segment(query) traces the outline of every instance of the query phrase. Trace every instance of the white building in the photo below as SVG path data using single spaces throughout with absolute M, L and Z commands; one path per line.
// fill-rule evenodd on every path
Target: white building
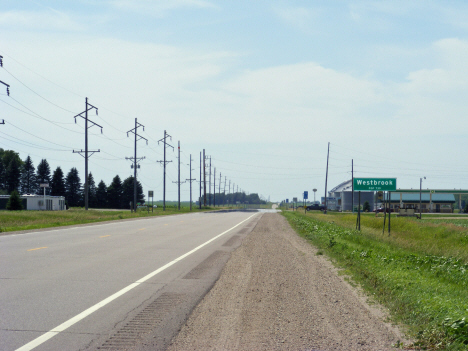
M 65 197 L 61 196 L 53 196 L 33 195 L 25 194 L 20 196 L 23 205 L 23 209 L 28 210 L 47 210 L 52 211 L 65 210 Z M 0 195 L 0 211 L 5 209 L 10 196 L 8 195 Z

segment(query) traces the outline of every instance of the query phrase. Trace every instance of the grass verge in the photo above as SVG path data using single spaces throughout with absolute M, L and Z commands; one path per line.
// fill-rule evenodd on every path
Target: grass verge
M 452 255 L 467 250 L 466 231 L 459 227 L 448 227 L 444 224 L 421 223 L 407 218 L 401 218 L 401 223 L 395 222 L 390 238 L 387 233 L 382 234 L 382 219 L 364 215 L 361 221 L 361 232 L 354 229 L 350 223 L 355 223 L 356 217 L 351 215 L 337 215 L 303 214 L 299 212 L 282 212 L 294 229 L 332 259 L 348 275 L 380 303 L 389 308 L 394 321 L 405 326 L 409 335 L 417 342 L 412 346 L 421 349 L 444 350 L 468 350 L 468 323 L 464 317 L 468 317 L 468 265 L 466 255 Z M 441 249 L 434 246 L 436 242 L 441 242 Z
M 140 209 L 135 213 L 128 211 L 90 210 L 86 211 L 81 208 L 73 208 L 66 211 L 0 211 L 0 232 L 5 232 L 46 228 L 98 222 L 116 220 L 145 217 L 154 216 L 170 215 L 186 213 L 190 213 L 190 207 L 181 207 L 180 211 L 174 208 L 168 208 L 164 211 L 158 207 L 153 212 Z M 200 210 L 194 207 L 192 212 L 196 212 L 212 210 L 209 206 Z

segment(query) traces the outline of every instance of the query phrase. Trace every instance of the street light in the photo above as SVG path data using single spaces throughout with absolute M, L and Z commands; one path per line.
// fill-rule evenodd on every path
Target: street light
M 427 178 L 425 177 L 424 177 L 422 178 L 420 178 L 420 219 L 422 219 L 422 181 L 423 178 L 425 179 Z

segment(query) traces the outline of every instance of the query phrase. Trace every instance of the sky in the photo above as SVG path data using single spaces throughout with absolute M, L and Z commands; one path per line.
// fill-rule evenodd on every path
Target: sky
M 0 141 L 0 148 L 17 151 L 23 160 L 30 154 L 35 166 L 45 157 L 53 172 L 59 165 L 65 173 L 76 166 L 84 183 L 84 158 L 72 151 L 84 149 L 84 119 L 73 117 L 85 110 L 85 98 L 99 110 L 89 112 L 89 119 L 100 126 L 89 127 L 89 150 L 101 150 L 89 158 L 89 169 L 97 183 L 102 179 L 108 186 L 117 173 L 122 179 L 134 174 L 126 157 L 134 155 L 134 137 L 126 132 L 135 127 L 135 117 L 140 124 L 137 157 L 144 157 L 137 174 L 145 193 L 153 189 L 156 200 L 163 198 L 163 145 L 160 141 L 166 131 L 171 137 L 167 151 L 167 200 L 177 200 L 178 160 L 177 146 L 180 141 L 181 181 L 191 178 L 189 163 L 192 156 L 193 199 L 198 198 L 200 151 L 211 157 L 212 175 L 216 166 L 216 191 L 230 185 L 274 202 L 302 196 L 303 192 L 317 189 L 316 198 L 324 196 L 328 146 L 330 142 L 328 190 L 351 177 L 351 164 L 353 159 L 355 177 L 395 177 L 399 188 L 419 188 L 421 176 L 424 189 L 468 189 L 468 154 L 465 150 L 468 132 L 468 4 L 463 1 L 279 1 L 141 0 L 73 1 L 3 0 L 0 4 L 0 53 L 3 57 L 0 80 L 10 85 L 10 95 L 0 86 Z M 181 184 L 182 201 L 190 199 L 189 181 Z

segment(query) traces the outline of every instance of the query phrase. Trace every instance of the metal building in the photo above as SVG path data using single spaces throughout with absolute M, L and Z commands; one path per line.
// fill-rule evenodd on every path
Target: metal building
M 332 189 L 328 192 L 328 196 L 336 201 L 336 210 L 341 211 L 353 211 L 352 197 L 353 199 L 352 184 L 352 180 L 348 180 L 338 185 Z M 371 211 L 374 209 L 374 192 L 361 192 L 361 209 L 366 201 L 369 203 Z M 354 208 L 357 209 L 359 205 L 359 192 L 355 190 L 354 195 Z M 329 210 L 333 210 L 329 205 Z

